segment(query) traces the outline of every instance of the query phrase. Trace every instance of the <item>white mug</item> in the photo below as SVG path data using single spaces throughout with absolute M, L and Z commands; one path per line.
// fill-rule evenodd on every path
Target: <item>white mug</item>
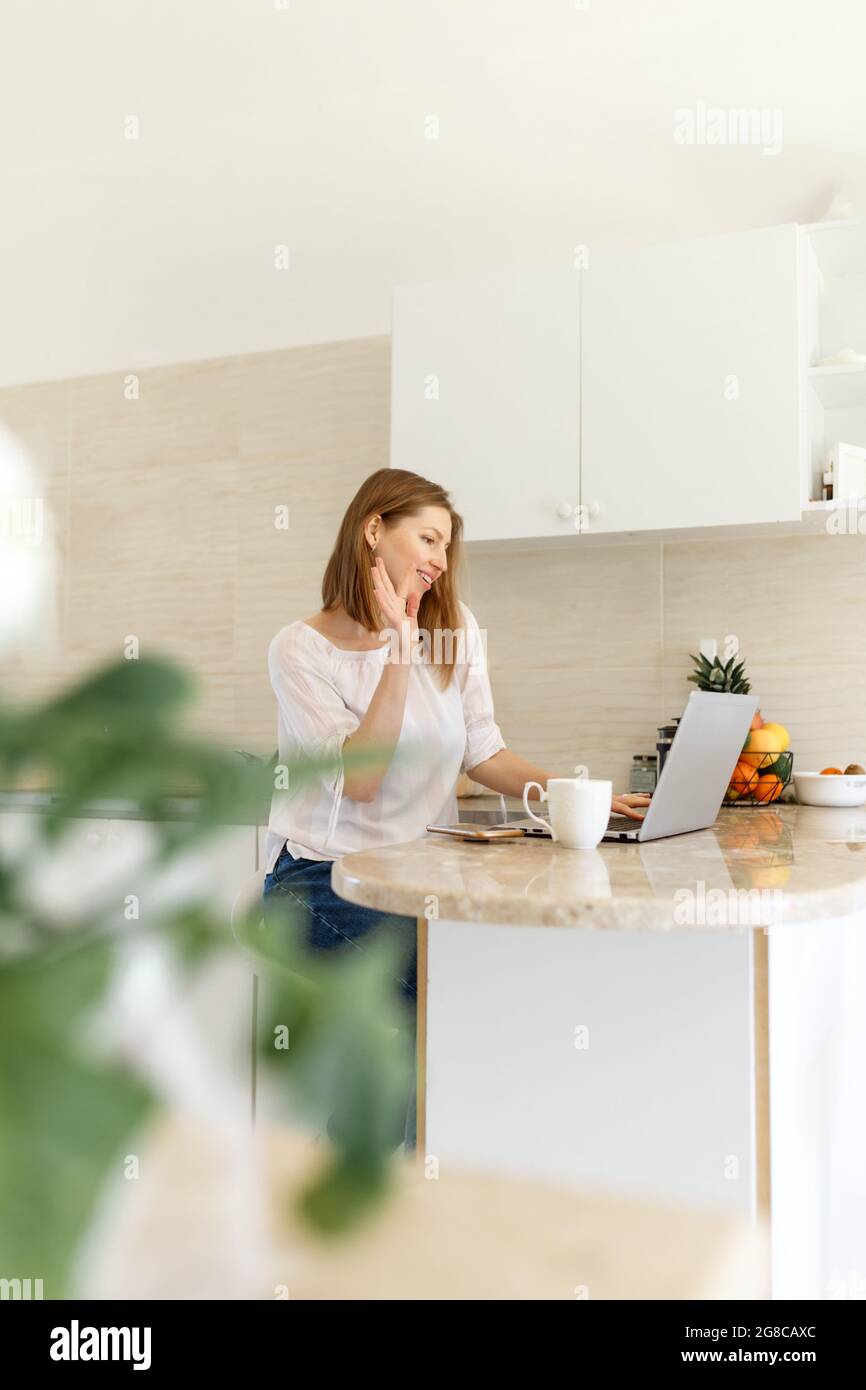
M 553 839 L 569 849 L 593 849 L 600 843 L 610 817 L 612 800 L 612 782 L 581 777 L 548 779 L 546 792 L 539 782 L 526 782 L 523 795 L 524 808 L 529 816 L 549 830 Z M 532 812 L 529 805 L 529 792 L 532 787 L 538 788 L 541 802 L 548 802 L 550 810 L 550 822 Z

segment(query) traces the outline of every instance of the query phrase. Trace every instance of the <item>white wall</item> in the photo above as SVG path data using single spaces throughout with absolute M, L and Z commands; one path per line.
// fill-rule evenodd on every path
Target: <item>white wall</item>
M 632 0 L 611 7 L 598 0 L 437 0 L 419 5 L 391 0 L 152 0 L 146 5 L 45 0 L 6 10 L 0 47 L 0 218 L 2 222 L 0 384 L 16 384 L 388 333 L 392 286 L 480 268 L 572 260 L 577 243 L 599 250 L 820 216 L 834 187 L 861 179 L 866 128 L 862 71 L 866 18 L 858 0 L 839 0 L 828 10 L 802 0 L 762 7 L 740 0 L 722 6 L 673 0 L 659 7 Z M 682 145 L 674 140 L 674 112 L 700 103 L 781 111 L 784 144 L 776 156 L 750 145 Z M 274 246 L 289 247 L 289 269 L 274 269 Z M 129 115 L 139 120 L 139 139 L 124 138 Z M 439 121 L 439 139 L 426 139 L 431 115 Z

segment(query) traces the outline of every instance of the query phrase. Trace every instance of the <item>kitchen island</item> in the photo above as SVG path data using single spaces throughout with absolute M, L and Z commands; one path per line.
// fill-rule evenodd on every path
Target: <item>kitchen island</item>
M 332 887 L 352 902 L 418 918 L 419 1156 L 526 1177 L 543 1177 L 605 1192 L 770 1217 L 774 1298 L 866 1297 L 866 811 L 783 806 L 722 809 L 713 828 L 644 844 L 613 843 L 577 852 L 543 839 L 478 844 L 437 836 L 348 856 L 333 865 Z

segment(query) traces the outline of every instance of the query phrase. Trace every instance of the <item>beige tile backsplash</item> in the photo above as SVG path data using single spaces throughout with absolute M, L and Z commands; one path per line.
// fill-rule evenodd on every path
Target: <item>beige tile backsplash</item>
M 125 399 L 129 379 L 115 375 L 0 389 L 0 418 L 28 444 L 39 467 L 58 546 L 56 645 L 5 660 L 0 676 L 8 698 L 42 699 L 95 662 L 117 657 L 128 635 L 191 666 L 201 678 L 189 725 L 235 746 L 269 753 L 275 745 L 275 711 L 266 669 L 267 642 L 281 626 L 320 607 L 320 579 L 345 505 L 363 478 L 387 461 L 390 341 L 378 337 L 140 371 L 137 399 Z M 765 715 L 787 724 L 799 767 L 866 760 L 866 541 L 820 534 L 793 538 L 714 540 L 468 556 L 463 593 L 486 633 L 497 717 L 509 746 L 560 775 L 580 762 L 625 788 L 632 754 L 654 750 L 656 725 L 679 712 L 689 692 L 690 656 L 702 636 L 737 635 Z M 289 507 L 289 530 L 274 527 L 275 508 Z

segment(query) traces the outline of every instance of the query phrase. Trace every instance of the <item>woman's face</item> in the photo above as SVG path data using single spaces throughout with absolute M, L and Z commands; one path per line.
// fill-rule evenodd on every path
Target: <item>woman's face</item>
M 426 506 L 413 516 L 404 517 L 393 525 L 386 528 L 379 517 L 372 518 L 366 529 L 367 543 L 374 542 L 376 547 L 373 557 L 382 556 L 390 579 L 396 589 L 410 569 L 410 593 L 413 589 L 423 594 L 435 585 L 448 566 L 448 548 L 451 538 L 451 516 L 447 509 L 436 506 Z

